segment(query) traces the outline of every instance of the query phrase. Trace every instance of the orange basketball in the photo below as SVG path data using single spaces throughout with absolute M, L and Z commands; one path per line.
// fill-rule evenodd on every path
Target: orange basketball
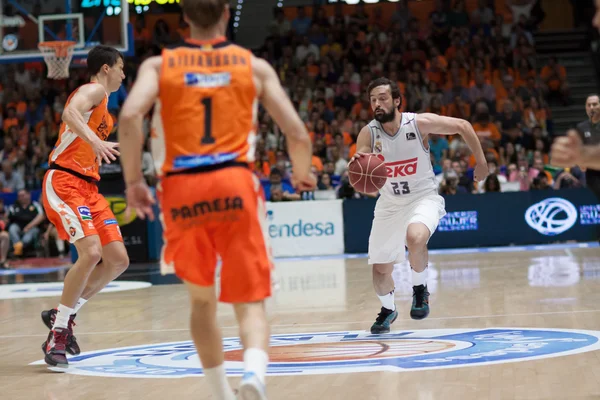
M 373 154 L 369 154 L 356 159 L 350 163 L 348 172 L 349 176 L 349 181 L 356 191 L 367 194 L 375 193 L 385 185 L 387 178 L 387 173 L 383 156 Z

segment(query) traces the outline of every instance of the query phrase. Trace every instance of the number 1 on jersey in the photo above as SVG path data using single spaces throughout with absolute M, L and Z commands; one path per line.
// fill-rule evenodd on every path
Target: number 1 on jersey
M 201 144 L 214 144 L 216 140 L 212 136 L 212 100 L 209 96 L 201 99 L 201 103 L 203 104 L 204 108 L 204 134 L 201 141 Z

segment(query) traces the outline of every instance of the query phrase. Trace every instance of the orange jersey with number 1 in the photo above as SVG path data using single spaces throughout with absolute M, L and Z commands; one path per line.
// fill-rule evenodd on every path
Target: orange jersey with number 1
M 209 42 L 190 40 L 179 48 L 163 51 L 159 85 L 159 94 L 153 117 L 152 151 L 156 169 L 161 177 L 157 190 L 164 229 L 164 246 L 161 263 L 161 273 L 175 272 L 182 280 L 204 287 L 214 285 L 215 270 L 219 257 L 222 263 L 219 301 L 234 303 L 258 301 L 270 296 L 272 266 L 267 239 L 264 235 L 266 209 L 261 184 L 249 168 L 254 159 L 254 145 L 258 102 L 253 76 L 251 52 L 231 44 L 222 37 Z
M 251 52 L 221 38 L 208 42 L 188 40 L 184 46 L 163 51 L 159 85 L 159 97 L 154 110 L 152 150 L 158 174 L 162 175 L 181 170 L 233 162 L 249 163 L 254 161 L 256 123 L 258 103 L 251 62 Z

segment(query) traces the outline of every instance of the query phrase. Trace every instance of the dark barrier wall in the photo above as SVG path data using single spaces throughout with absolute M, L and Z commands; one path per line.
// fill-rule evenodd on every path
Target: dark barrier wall
M 542 191 L 516 192 L 456 195 L 445 197 L 447 214 L 441 221 L 438 229 L 429 242 L 429 248 L 450 248 L 538 244 L 572 240 L 585 242 L 596 240 L 596 228 L 600 221 L 600 206 L 594 194 L 586 189 L 566 189 L 556 191 L 552 190 Z M 376 199 L 365 199 L 363 200 L 348 200 L 344 202 L 345 248 L 346 253 L 366 253 Z

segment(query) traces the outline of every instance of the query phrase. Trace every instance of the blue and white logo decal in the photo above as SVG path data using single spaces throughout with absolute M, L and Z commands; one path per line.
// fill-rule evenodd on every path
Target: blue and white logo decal
M 383 335 L 372 335 L 364 331 L 354 331 L 276 335 L 271 337 L 270 360 L 267 375 L 301 375 L 383 371 L 396 372 L 474 366 L 523 361 L 562 356 L 591 351 L 599 349 L 600 332 L 550 329 L 506 328 L 487 328 L 483 329 L 454 329 L 407 331 L 399 331 Z M 69 358 L 69 368 L 61 371 L 73 374 L 107 377 L 178 378 L 203 375 L 194 344 L 190 341 L 94 351 Z M 228 375 L 240 376 L 243 372 L 243 350 L 239 338 L 224 339 L 225 365 Z M 45 362 L 41 360 L 31 364 L 41 366 Z
M 86 206 L 81 206 L 77 207 L 78 212 L 82 220 L 86 220 L 91 221 L 93 220 L 92 215 L 90 209 Z
M 581 225 L 595 225 L 600 224 L 600 203 L 595 205 L 586 205 L 580 206 L 579 210 L 580 214 L 580 221 Z
M 185 85 L 191 87 L 212 88 L 228 86 L 231 84 L 231 74 L 228 72 L 222 72 L 220 73 L 207 74 L 193 73 L 187 73 L 184 75 L 185 81 Z
M 577 222 L 577 210 L 571 202 L 561 198 L 548 198 L 529 207 L 525 213 L 525 219 L 528 225 L 543 235 L 551 236 L 560 234 L 570 229 Z
M 438 231 L 461 231 L 478 230 L 478 218 L 477 211 L 458 211 L 456 212 L 449 212 L 439 221 Z

